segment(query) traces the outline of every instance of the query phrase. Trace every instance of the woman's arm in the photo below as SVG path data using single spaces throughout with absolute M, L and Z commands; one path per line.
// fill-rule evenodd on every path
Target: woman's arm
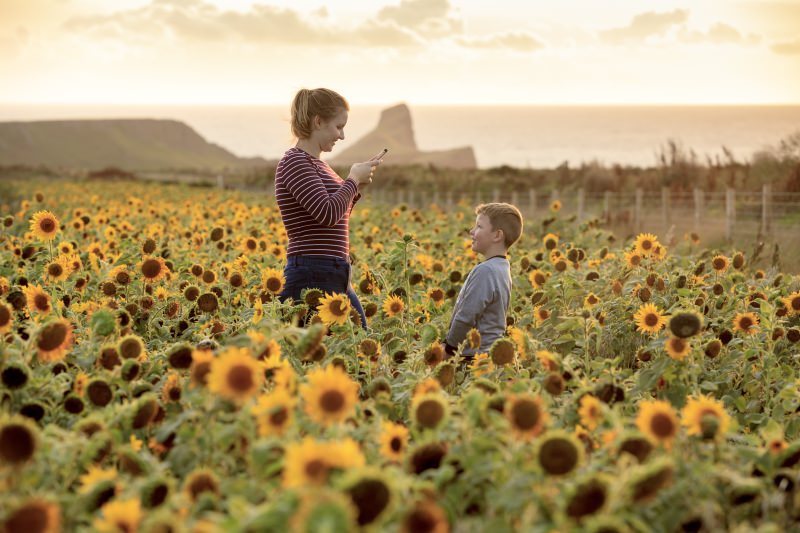
M 358 191 L 356 181 L 349 179 L 345 180 L 341 187 L 333 194 L 329 194 L 317 169 L 312 162 L 302 156 L 298 156 L 289 161 L 283 170 L 284 174 L 283 183 L 294 198 L 319 224 L 328 227 L 334 226 L 347 214 Z

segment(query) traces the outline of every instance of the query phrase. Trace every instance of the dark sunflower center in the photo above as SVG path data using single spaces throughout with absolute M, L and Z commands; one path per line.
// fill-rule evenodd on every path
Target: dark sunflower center
M 358 511 L 358 524 L 362 526 L 372 523 L 384 510 L 390 502 L 390 493 L 388 488 L 385 483 L 378 479 L 365 479 L 354 486 L 349 490 L 350 496 Z
M 790 302 L 790 304 L 791 308 L 795 311 L 800 311 L 800 296 L 795 296 L 797 297 L 792 298 Z
M 685 350 L 686 346 L 686 342 L 681 339 L 677 338 L 673 338 L 670 342 L 671 342 L 671 346 L 674 352 L 677 353 L 681 353 Z
M 325 412 L 332 413 L 337 413 L 345 406 L 345 397 L 339 390 L 327 390 L 320 397 L 319 405 Z
M 63 324 L 59 323 L 55 323 L 45 327 L 40 333 L 38 337 L 37 344 L 38 348 L 44 351 L 51 351 L 60 347 L 67 337 L 67 327 Z
M 145 277 L 149 279 L 157 277 L 161 271 L 161 266 L 160 262 L 154 259 L 148 259 L 143 262 L 141 269 L 142 273 Z
M 6 461 L 10 463 L 20 463 L 26 461 L 33 455 L 35 447 L 34 437 L 26 426 L 18 424 L 9 424 L 0 431 L 0 456 Z
M 48 266 L 48 274 L 53 277 L 57 277 L 59 276 L 63 273 L 63 269 L 61 265 L 57 264 L 52 264 Z
M 306 475 L 313 480 L 322 480 L 326 476 L 328 468 L 325 462 L 320 459 L 314 459 L 305 464 L 305 469 Z
M 34 298 L 34 307 L 39 310 L 44 311 L 49 309 L 49 302 L 47 296 L 43 294 L 37 294 Z
M 544 284 L 546 280 L 544 275 L 539 273 L 540 274 L 536 274 L 534 278 L 535 282 L 540 285 Z
M 274 277 L 270 277 L 267 281 L 266 286 L 269 291 L 274 293 L 279 291 L 281 287 L 281 283 L 280 279 Z
M 534 428 L 539 422 L 541 418 L 541 413 L 538 404 L 530 400 L 519 400 L 514 403 L 511 410 L 511 414 L 514 426 L 524 431 Z
M 240 365 L 236 365 L 229 370 L 227 376 L 227 383 L 231 389 L 237 392 L 244 392 L 248 391 L 253 387 L 254 383 L 253 373 L 248 366 Z
M 10 322 L 11 318 L 11 314 L 9 309 L 4 305 L 0 305 L 0 328 L 6 325 Z
M 390 439 L 389 446 L 390 448 L 393 452 L 398 453 L 402 450 L 403 446 L 402 439 L 399 437 L 395 436 Z
M 247 242 L 247 248 L 250 250 L 254 250 L 257 248 L 257 244 L 255 240 L 251 239 L 248 239 Z
M 746 316 L 740 319 L 740 327 L 745 330 L 749 329 L 753 324 L 753 322 L 751 318 Z
M 650 313 L 648 313 L 645 317 L 645 321 L 644 319 L 645 324 L 649 327 L 654 327 L 658 324 L 659 320 L 659 318 L 656 314 Z
M 439 401 L 430 399 L 421 402 L 417 409 L 417 418 L 422 426 L 428 428 L 436 427 L 441 421 L 445 413 L 444 408 Z
M 45 218 L 39 222 L 39 226 L 40 230 L 45 233 L 51 233 L 55 231 L 56 227 L 55 221 L 51 218 Z
M 329 307 L 330 311 L 334 316 L 339 317 L 346 315 L 344 308 L 343 303 L 340 299 L 336 299 L 331 301 Z
M 289 416 L 288 411 L 285 406 L 280 406 L 277 410 L 272 413 L 269 418 L 270 424 L 274 426 L 281 426 L 287 421 Z
M 607 498 L 606 487 L 601 483 L 596 481 L 592 481 L 581 487 L 569 503 L 567 509 L 567 514 L 575 519 L 594 514 L 603 507 Z
M 571 471 L 576 467 L 578 460 L 578 451 L 574 444 L 565 439 L 559 438 L 555 438 L 549 440 L 542 445 L 539 455 L 539 460 L 541 465 L 547 473 L 557 475 L 565 474 Z
M 128 359 L 133 359 L 137 358 L 141 355 L 142 351 L 142 347 L 140 343 L 135 339 L 125 339 L 120 345 L 120 353 L 123 358 Z
M 663 413 L 656 413 L 651 420 L 650 426 L 651 430 L 658 438 L 662 439 L 672 437 L 676 431 L 675 425 L 671 417 Z
M 191 482 L 189 488 L 193 498 L 195 501 L 200 494 L 207 491 L 216 492 L 217 488 L 215 480 L 206 475 L 198 475 Z
M 391 313 L 395 314 L 400 312 L 402 309 L 402 304 L 399 302 L 392 302 L 391 306 L 390 307 Z
M 725 264 L 724 260 L 720 259 L 716 259 L 713 261 L 713 265 L 715 269 L 719 270 L 723 268 L 724 268 Z

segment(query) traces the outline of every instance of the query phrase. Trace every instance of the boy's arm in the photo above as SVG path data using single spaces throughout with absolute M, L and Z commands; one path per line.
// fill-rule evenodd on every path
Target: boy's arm
M 454 310 L 445 344 L 446 351 L 450 348 L 454 354 L 456 348 L 466 337 L 469 330 L 477 325 L 477 321 L 488 305 L 494 298 L 494 288 L 483 272 L 476 270 L 462 288 L 458 303 Z

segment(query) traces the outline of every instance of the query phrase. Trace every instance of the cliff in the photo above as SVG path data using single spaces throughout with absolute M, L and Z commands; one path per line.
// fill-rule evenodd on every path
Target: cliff
M 189 126 L 181 122 L 173 120 L 139 119 L 81 120 L 14 122 L 0 122 L 0 165 L 37 165 L 76 169 L 90 169 L 112 166 L 130 170 L 154 170 L 174 168 L 195 168 L 214 169 L 237 168 L 267 164 L 266 160 L 259 158 L 240 158 L 216 144 L 208 142 Z
M 463 147 L 438 151 L 423 151 L 418 149 L 414 136 L 410 110 L 404 103 L 386 109 L 382 112 L 377 126 L 347 149 L 331 160 L 331 164 L 343 166 L 366 160 L 377 154 L 385 147 L 391 150 L 384 160 L 384 164 L 408 165 L 413 164 L 432 164 L 443 167 L 467 169 L 476 168 L 477 164 L 472 147 Z

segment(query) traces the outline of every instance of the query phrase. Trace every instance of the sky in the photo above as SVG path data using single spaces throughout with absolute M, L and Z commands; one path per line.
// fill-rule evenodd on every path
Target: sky
M 388 0 L 77 0 L 0 0 L 0 103 L 288 105 L 298 88 L 329 87 L 346 96 L 353 104 L 579 104 L 800 104 L 800 0 Z

